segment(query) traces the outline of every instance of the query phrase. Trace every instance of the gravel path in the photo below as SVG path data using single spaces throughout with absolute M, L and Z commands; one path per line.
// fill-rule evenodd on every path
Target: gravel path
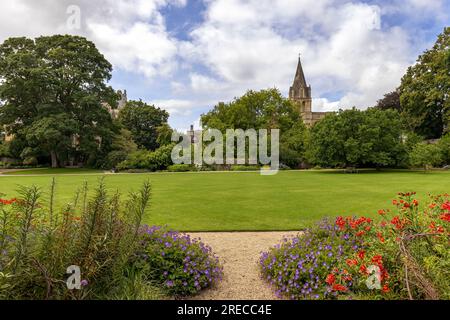
M 298 234 L 298 232 L 241 232 L 231 233 L 221 232 L 219 233 L 189 233 L 193 238 L 200 238 L 205 243 L 212 247 L 214 252 L 218 255 L 224 268 L 224 279 L 214 288 L 206 290 L 193 299 L 200 300 L 271 300 L 276 298 L 271 288 L 264 281 L 260 279 L 259 264 L 260 253 L 267 250 L 281 241 L 284 236 L 292 236 Z

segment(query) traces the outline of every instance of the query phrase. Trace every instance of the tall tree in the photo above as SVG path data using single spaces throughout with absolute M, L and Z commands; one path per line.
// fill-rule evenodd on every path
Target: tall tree
M 57 35 L 34 39 L 20 38 L 10 38 L 0 45 L 0 76 L 3 80 L 0 84 L 0 99 L 5 103 L 0 109 L 0 125 L 6 125 L 8 132 L 14 134 L 16 138 L 27 142 L 29 150 L 46 153 L 51 159 L 53 168 L 59 166 L 68 154 L 77 154 L 81 161 L 94 157 L 102 147 L 99 141 L 106 143 L 112 138 L 114 128 L 111 117 L 101 103 L 107 103 L 116 106 L 117 96 L 107 82 L 111 78 L 112 66 L 97 49 L 93 43 L 79 36 Z
M 282 162 L 292 167 L 296 167 L 303 161 L 304 155 L 304 139 L 307 130 L 302 120 L 297 106 L 288 99 L 284 98 L 277 89 L 268 89 L 259 91 L 249 91 L 241 97 L 235 99 L 229 103 L 220 103 L 214 107 L 211 111 L 201 117 L 202 123 L 205 128 L 217 129 L 224 133 L 228 129 L 253 129 L 257 130 L 262 129 L 280 129 L 280 156 Z
M 133 139 L 139 147 L 150 150 L 154 150 L 159 147 L 158 138 L 163 125 L 167 125 L 169 115 L 166 111 L 151 105 L 145 103 L 141 101 L 129 101 L 119 114 L 119 122 L 126 128 L 131 131 Z
M 418 59 L 417 63 L 413 66 L 409 68 L 406 74 L 403 78 L 400 88 L 400 99 L 403 110 L 403 117 L 407 126 L 418 134 L 430 139 L 441 137 L 448 128 L 449 130 L 450 117 L 450 27 L 446 27 L 441 35 L 440 34 L 433 48 L 424 52 Z
M 391 109 L 396 110 L 400 112 L 402 111 L 401 107 L 399 90 L 396 90 L 391 92 L 384 95 L 384 97 L 377 102 L 376 108 L 382 110 L 387 110 Z
M 362 165 L 379 167 L 399 165 L 406 157 L 406 146 L 402 140 L 402 126 L 398 112 L 394 110 L 389 110 L 383 111 L 376 109 L 370 109 L 366 111 L 351 109 L 328 115 L 313 127 L 311 131 L 308 143 L 308 157 L 311 163 L 327 167 L 346 166 L 362 166 Z

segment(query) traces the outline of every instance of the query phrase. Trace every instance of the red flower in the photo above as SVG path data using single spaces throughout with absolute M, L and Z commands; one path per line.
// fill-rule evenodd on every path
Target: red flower
M 333 274 L 329 274 L 326 278 L 325 282 L 329 285 L 331 285 L 335 283 L 336 279 L 334 275 Z
M 440 217 L 441 220 L 445 221 L 450 222 L 450 213 L 445 213 L 447 214 L 442 214 Z
M 335 291 L 340 291 L 344 292 L 348 290 L 347 289 L 345 286 L 339 284 L 335 284 L 332 286 L 332 290 Z
M 365 251 L 359 251 L 358 254 L 359 259 L 363 260 L 365 256 Z
M 347 259 L 346 262 L 349 267 L 356 266 L 358 263 L 359 262 L 355 259 Z
M 346 223 L 344 219 L 342 218 L 344 217 L 338 217 L 336 220 L 336 225 L 339 226 L 339 227 L 342 231 L 345 227 Z
M 386 213 L 386 211 L 382 209 L 380 210 L 378 210 L 378 214 L 381 215 L 385 215 Z
M 356 236 L 360 237 L 364 235 L 366 233 L 363 231 L 359 231 L 356 235 Z
M 447 201 L 447 202 L 443 204 L 441 208 L 443 209 L 441 210 L 445 210 L 450 211 L 450 201 Z
M 381 255 L 376 255 L 372 258 L 372 262 L 377 264 L 378 265 L 382 265 L 382 259 L 383 259 Z
M 433 222 L 431 222 L 429 226 L 429 229 L 433 231 L 436 229 L 435 223 Z
M 365 274 L 367 274 L 367 269 L 365 265 L 361 265 L 360 270 L 359 268 L 360 273 Z
M 397 215 L 396 217 L 395 217 L 391 220 L 391 224 L 395 225 L 396 229 L 400 230 L 401 229 L 405 226 L 404 225 L 403 223 Z
M 413 205 L 417 207 L 419 204 L 418 200 L 414 199 L 412 203 L 413 203 Z
M 384 243 L 385 241 L 385 240 L 381 232 L 378 232 L 377 235 L 378 238 L 381 243 Z
M 388 286 L 389 285 L 384 285 L 382 289 L 383 292 L 386 293 L 390 292 L 390 290 Z
M 18 201 L 16 200 L 18 199 L 14 198 L 9 200 L 4 199 L 0 199 L 0 203 L 4 205 L 10 205 Z

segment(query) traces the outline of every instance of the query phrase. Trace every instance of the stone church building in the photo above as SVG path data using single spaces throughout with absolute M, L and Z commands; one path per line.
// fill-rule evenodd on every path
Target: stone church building
M 301 115 L 305 124 L 310 127 L 326 116 L 329 112 L 312 112 L 312 101 L 311 86 L 307 84 L 304 73 L 300 57 L 299 59 L 294 81 L 289 91 L 289 99 L 295 102 L 299 106 Z

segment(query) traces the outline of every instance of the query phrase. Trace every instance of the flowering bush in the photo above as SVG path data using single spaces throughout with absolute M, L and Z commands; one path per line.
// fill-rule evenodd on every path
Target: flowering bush
M 399 193 L 398 198 L 393 200 L 394 210 L 379 210 L 378 213 L 382 218 L 379 223 L 372 222 L 365 226 L 356 222 L 352 219 L 339 217 L 336 222 L 342 233 L 354 233 L 362 239 L 364 250 L 357 252 L 353 258 L 340 265 L 347 268 L 354 280 L 353 292 L 347 292 L 374 298 L 401 299 L 450 299 L 450 204 L 448 195 L 430 196 L 430 201 L 421 207 L 414 193 Z
M 48 203 L 43 198 L 41 190 L 36 187 L 21 188 L 18 199 L 0 199 L 0 299 L 85 299 L 108 298 L 110 294 L 121 296 L 117 291 L 121 289 L 131 253 L 138 244 L 137 238 L 141 220 L 149 203 L 150 197 L 150 185 L 146 183 L 139 193 L 131 194 L 129 201 L 124 204 L 121 203 L 119 193 L 108 197 L 105 185 L 101 182 L 92 199 L 88 194 L 86 184 L 76 195 L 73 203 L 66 206 L 60 212 L 55 210 L 55 183 L 53 182 Z M 80 266 L 82 290 L 69 290 L 66 283 L 67 277 L 66 273 L 68 266 Z
M 140 248 L 136 256 L 133 264 L 151 280 L 162 286 L 169 294 L 174 295 L 183 296 L 196 294 L 201 290 L 211 286 L 222 278 L 222 269 L 220 266 L 218 258 L 214 255 L 210 247 L 195 239 L 191 239 L 189 235 L 183 234 L 158 227 L 145 227 L 142 232 Z
M 260 261 L 263 277 L 275 288 L 278 296 L 293 299 L 326 299 L 336 297 L 342 289 L 341 285 L 336 282 L 334 278 L 346 279 L 346 273 L 338 273 L 335 267 L 341 260 L 345 260 L 351 256 L 353 252 L 361 249 L 361 240 L 351 234 L 343 234 L 339 232 L 339 227 L 325 219 L 305 232 L 291 239 L 285 239 L 283 243 L 274 247 L 268 252 L 262 254 Z M 332 271 L 336 271 L 332 277 L 326 278 Z M 349 281 L 346 285 L 352 285 Z
M 450 299 L 450 206 L 449 195 L 430 196 L 430 201 L 423 206 L 419 205 L 414 193 L 400 193 L 393 203 L 395 210 L 379 210 L 380 222 L 364 217 L 338 217 L 332 226 L 311 228 L 304 235 L 285 242 L 268 253 L 264 253 L 261 259 L 263 276 L 278 289 L 278 294 L 295 299 L 313 298 L 382 299 Z M 333 250 L 337 245 L 340 249 L 337 253 Z

